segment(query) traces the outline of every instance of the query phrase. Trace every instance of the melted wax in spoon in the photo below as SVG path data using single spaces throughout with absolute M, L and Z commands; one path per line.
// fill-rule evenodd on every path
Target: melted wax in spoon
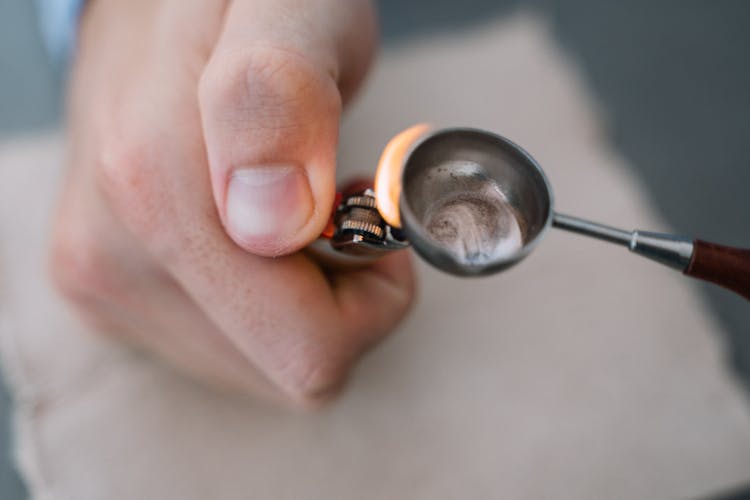
M 425 214 L 425 228 L 432 239 L 452 255 L 458 263 L 468 266 L 480 266 L 511 257 L 523 248 L 523 234 L 517 213 L 494 181 L 487 179 L 470 191 L 449 194 L 436 201 Z

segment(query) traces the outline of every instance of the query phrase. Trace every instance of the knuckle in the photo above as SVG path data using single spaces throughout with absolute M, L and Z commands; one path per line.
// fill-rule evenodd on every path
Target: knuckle
M 53 239 L 48 260 L 49 273 L 52 284 L 59 294 L 72 308 L 91 332 L 119 339 L 120 329 L 110 312 L 112 305 L 120 302 L 125 292 L 123 284 L 117 280 L 115 271 L 104 250 L 95 239 L 85 236 L 71 236 L 64 228 L 56 228 L 58 235 Z
M 86 308 L 90 308 L 100 301 L 116 297 L 118 293 L 118 287 L 113 279 L 106 254 L 97 239 L 89 233 L 85 226 L 79 222 L 74 224 L 63 222 L 58 225 L 51 247 L 49 263 L 52 282 L 64 298 L 77 305 Z
M 233 116 L 245 116 L 251 124 L 263 123 L 264 128 L 292 128 L 308 125 L 304 122 L 323 111 L 340 110 L 341 100 L 332 71 L 328 71 L 324 64 L 316 64 L 305 56 L 292 50 L 264 45 L 251 47 L 232 52 L 226 51 L 214 57 L 203 74 L 199 86 L 199 98 L 203 108 L 220 113 L 229 110 Z
M 287 365 L 283 371 L 283 389 L 290 398 L 293 404 L 303 409 L 313 409 L 318 408 L 334 400 L 340 393 L 347 379 L 349 368 L 349 362 L 339 355 L 330 351 L 308 352 L 303 351 L 295 356 L 292 362 Z
M 117 216 L 134 234 L 147 243 L 163 233 L 164 221 L 168 214 L 170 204 L 163 200 L 168 193 L 162 184 L 155 150 L 148 142 L 122 140 L 103 144 L 100 148 L 95 167 L 96 181 L 105 198 Z
M 102 145 L 99 155 L 96 159 L 99 184 L 105 194 L 112 200 L 120 204 L 137 205 L 147 200 L 142 195 L 147 191 L 142 188 L 148 185 L 149 175 L 153 169 L 151 159 L 143 147 L 134 146 L 131 142 L 123 141 L 112 141 Z

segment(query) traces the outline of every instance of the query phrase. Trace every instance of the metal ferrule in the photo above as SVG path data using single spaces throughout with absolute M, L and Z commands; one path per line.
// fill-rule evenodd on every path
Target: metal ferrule
M 639 231 L 635 230 L 632 234 L 629 246 L 630 251 L 683 272 L 687 269 L 693 255 L 694 247 L 692 240 L 668 234 Z

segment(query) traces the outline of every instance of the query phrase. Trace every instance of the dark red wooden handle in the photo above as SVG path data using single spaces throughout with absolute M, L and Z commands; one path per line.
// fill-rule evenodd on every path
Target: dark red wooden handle
M 723 246 L 699 240 L 695 240 L 693 254 L 690 262 L 684 273 L 689 276 L 714 283 L 737 293 L 750 301 L 750 249 L 742 249 Z

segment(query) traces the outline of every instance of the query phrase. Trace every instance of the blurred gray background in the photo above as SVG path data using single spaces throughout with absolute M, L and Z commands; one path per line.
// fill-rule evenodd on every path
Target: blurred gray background
M 379 0 L 386 43 L 392 45 L 427 32 L 471 26 L 522 7 L 533 8 L 548 17 L 560 42 L 582 66 L 590 86 L 608 113 L 610 140 L 641 178 L 658 210 L 676 231 L 732 245 L 750 247 L 750 197 L 745 193 L 750 186 L 750 55 L 750 1 L 660 1 L 570 0 L 561 3 L 548 0 L 513 1 L 505 0 Z M 31 0 L 3 0 L 0 4 L 0 138 L 59 126 L 64 72 L 49 61 L 38 36 L 34 9 Z M 748 389 L 750 384 L 750 305 L 717 287 L 695 284 L 724 328 L 727 362 Z M 11 464 L 9 451 L 12 445 L 9 416 L 10 398 L 5 388 L 0 393 L 0 498 L 10 500 L 26 498 L 25 491 Z M 717 498 L 744 498 L 743 492 L 719 492 Z

